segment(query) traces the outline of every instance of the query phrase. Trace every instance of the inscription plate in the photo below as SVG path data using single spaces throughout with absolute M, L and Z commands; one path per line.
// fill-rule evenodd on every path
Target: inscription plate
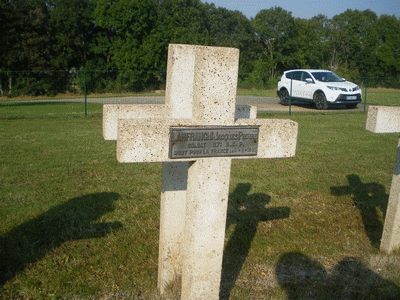
M 188 158 L 214 157 L 237 156 L 256 156 L 258 148 L 259 126 L 229 126 L 225 127 L 217 126 L 206 126 L 204 127 L 174 127 L 170 128 L 169 155 L 169 159 Z

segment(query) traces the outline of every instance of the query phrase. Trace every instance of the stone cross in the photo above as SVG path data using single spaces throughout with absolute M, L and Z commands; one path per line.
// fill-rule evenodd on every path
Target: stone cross
M 239 117 L 254 117 L 254 110 L 247 107 L 235 108 L 239 53 L 238 49 L 184 45 L 170 45 L 169 49 L 165 105 L 104 106 L 103 133 L 106 139 L 117 139 L 117 160 L 124 163 L 145 162 L 163 162 L 163 172 L 161 204 L 159 267 L 158 285 L 161 291 L 177 275 L 182 275 L 182 299 L 218 299 L 220 283 L 230 176 L 231 159 L 281 158 L 294 156 L 297 142 L 297 123 L 289 120 L 259 119 L 243 119 Z
M 380 248 L 384 253 L 389 253 L 400 247 L 400 139 L 399 141 L 395 164 L 393 173 L 392 182 L 389 199 L 382 236 Z M 389 133 L 400 132 L 400 107 L 370 106 L 368 110 L 368 113 L 366 125 L 366 129 L 375 133 Z
M 161 118 L 166 120 L 176 118 L 192 118 L 194 95 L 193 90 L 195 54 L 197 47 L 185 45 L 170 45 L 169 50 L 166 95 L 164 104 L 146 105 L 104 105 L 103 112 L 103 133 L 105 140 L 117 140 L 118 119 L 140 119 Z M 181 275 L 183 255 L 183 245 L 186 205 L 187 178 L 189 162 L 164 162 L 163 166 L 160 223 L 159 265 L 158 280 L 158 287 L 162 293 L 166 285 L 173 280 L 175 276 Z M 256 118 L 257 108 L 244 105 L 236 105 L 235 119 L 244 118 Z

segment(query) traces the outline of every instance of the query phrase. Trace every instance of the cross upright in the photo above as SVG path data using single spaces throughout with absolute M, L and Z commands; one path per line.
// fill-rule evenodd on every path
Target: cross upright
M 163 291 L 164 285 L 170 281 L 175 273 L 182 276 L 182 299 L 218 299 L 220 283 L 231 165 L 231 159 L 281 158 L 294 156 L 297 142 L 297 123 L 289 120 L 259 119 L 239 119 L 239 114 L 251 115 L 251 110 L 243 108 L 235 108 L 239 53 L 238 49 L 187 45 L 169 45 L 166 96 L 166 104 L 162 106 L 104 106 L 104 115 L 103 130 L 105 138 L 109 135 L 117 139 L 117 158 L 119 162 L 129 163 L 146 162 L 163 162 L 163 176 L 161 205 L 159 269 L 158 287 Z M 175 226 L 180 228 L 175 231 L 171 228 Z
M 400 139 L 399 141 L 395 164 L 393 173 L 392 182 L 389 199 L 381 241 L 380 250 L 387 253 L 390 253 L 394 250 L 400 248 Z M 400 107 L 369 106 L 366 127 L 367 130 L 375 133 L 400 133 Z

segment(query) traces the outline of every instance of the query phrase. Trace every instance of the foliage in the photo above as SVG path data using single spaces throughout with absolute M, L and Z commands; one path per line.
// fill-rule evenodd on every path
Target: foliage
M 361 84 L 368 84 L 372 86 L 400 87 L 400 19 L 387 15 L 378 16 L 372 11 L 348 10 L 330 19 L 321 14 L 308 20 L 293 17 L 291 12 L 278 7 L 261 10 L 255 17 L 249 20 L 240 11 L 233 11 L 197 0 L 64 0 L 0 0 L 0 73 L 0 93 L 5 94 L 4 87 L 12 78 L 10 71 L 21 71 L 50 72 L 55 70 L 73 74 L 81 70 L 112 72 L 118 76 L 110 76 L 105 80 L 93 77 L 91 91 L 110 91 L 117 87 L 129 91 L 138 91 L 164 88 L 168 43 L 181 43 L 240 48 L 240 63 L 239 82 L 242 87 L 265 88 L 272 86 L 284 70 L 294 68 L 319 68 L 330 69 L 349 79 Z M 25 80 L 28 92 L 35 95 L 56 93 L 47 78 L 36 83 Z M 77 84 L 73 79 L 64 79 L 71 85 Z
M 292 16 L 291 13 L 279 7 L 275 7 L 267 10 L 260 11 L 252 21 L 255 32 L 257 36 L 261 51 L 260 55 L 261 61 L 268 65 L 268 77 L 276 78 L 278 70 L 286 69 L 293 65 L 293 60 L 295 56 L 292 54 L 297 47 L 295 38 L 298 34 L 295 24 L 295 20 Z

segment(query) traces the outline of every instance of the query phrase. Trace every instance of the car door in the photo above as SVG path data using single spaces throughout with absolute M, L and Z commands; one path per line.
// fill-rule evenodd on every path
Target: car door
M 307 72 L 306 71 L 302 71 L 300 84 L 299 85 L 299 89 L 301 89 L 302 97 L 303 99 L 312 100 L 315 88 L 315 84 L 313 80 L 311 75 Z M 308 78 L 308 82 L 307 80 Z
M 293 71 L 295 72 L 291 72 L 291 77 L 290 75 L 291 83 L 291 87 L 289 91 L 289 93 L 291 92 L 292 97 L 297 98 L 302 98 L 301 95 L 301 87 L 299 86 L 301 82 L 301 71 Z

